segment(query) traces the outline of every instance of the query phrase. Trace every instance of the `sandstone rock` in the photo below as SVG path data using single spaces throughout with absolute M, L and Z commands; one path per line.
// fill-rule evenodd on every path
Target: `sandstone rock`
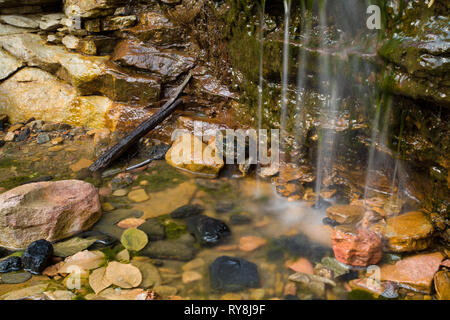
M 443 259 L 443 255 L 438 252 L 433 253 L 421 254 L 407 257 L 399 261 L 394 265 L 386 264 L 388 265 L 382 265 L 380 271 L 380 281 L 390 281 L 398 283 L 400 286 L 430 293 L 434 274 L 438 271 L 440 263 Z
M 138 190 L 134 190 L 128 193 L 128 198 L 133 201 L 136 202 L 143 202 L 148 200 L 149 198 L 149 197 L 145 191 L 144 189 L 136 189 Z
M 137 19 L 135 15 L 131 15 L 129 16 L 118 16 L 108 17 L 102 20 L 102 22 L 101 27 L 103 31 L 113 31 L 118 30 L 129 27 L 135 24 Z
M 1 16 L 0 17 L 0 22 L 8 24 L 17 27 L 24 28 L 35 29 L 39 27 L 39 23 L 34 20 L 29 18 L 25 16 L 13 15 L 3 15 Z
M 123 2 L 119 0 L 98 0 L 94 1 L 86 0 L 66 0 L 64 3 L 64 10 L 65 14 L 69 17 L 76 17 L 89 18 L 105 16 L 112 15 L 117 7 Z
M 95 55 L 97 51 L 97 49 L 95 43 L 91 40 L 87 40 L 81 39 L 72 35 L 68 35 L 62 38 L 62 43 L 65 47 L 69 49 L 78 51 L 85 54 L 91 55 Z
M 173 80 L 193 67 L 195 62 L 195 58 L 184 53 L 172 50 L 162 50 L 152 46 L 129 40 L 124 40 L 119 43 L 116 48 L 112 59 L 124 66 L 129 66 L 147 70 L 163 79 L 162 81 Z
M 213 177 L 217 176 L 220 170 L 224 165 L 224 161 L 215 155 L 215 149 L 213 144 L 206 145 L 197 137 L 189 133 L 185 133 L 176 140 L 166 154 L 166 161 L 172 166 L 190 172 Z
M 162 14 L 155 12 L 145 12 L 139 16 L 139 23 L 134 27 L 122 30 L 121 34 L 123 38 L 135 37 L 144 42 L 145 44 L 149 42 L 156 45 L 163 46 L 180 45 L 183 41 L 183 30 L 180 26 L 175 26 L 167 17 Z
M 0 49 L 0 80 L 2 80 L 6 78 L 12 74 L 22 66 L 23 64 L 22 62 L 16 59 L 4 51 L 4 50 Z
M 335 228 L 332 235 L 333 250 L 337 260 L 348 265 L 357 266 L 369 266 L 378 263 L 382 257 L 382 242 L 380 237 L 372 231 L 365 229 L 354 229 L 350 227 L 340 226 Z
M 0 245 L 12 249 L 20 249 L 24 248 L 34 241 L 41 239 L 54 241 L 63 239 L 90 228 L 101 217 L 101 208 L 99 198 L 95 187 L 86 182 L 75 180 L 66 180 L 54 182 L 41 182 L 24 185 L 0 194 Z
M 30 66 L 38 66 L 52 73 L 56 72 L 59 77 L 67 81 L 77 88 L 81 95 L 89 95 L 101 93 L 115 101 L 128 102 L 135 104 L 145 104 L 159 99 L 160 87 L 158 80 L 151 76 L 136 74 L 129 74 L 109 63 L 109 57 L 91 56 L 87 56 L 72 52 L 69 52 L 61 46 L 48 45 L 37 34 L 17 34 L 0 37 L 0 44 L 4 49 L 17 58 L 26 62 Z
M 351 205 L 333 205 L 326 210 L 328 217 L 336 221 L 341 224 L 352 224 L 357 222 L 363 217 L 365 210 L 363 207 Z
M 70 169 L 74 172 L 78 172 L 82 170 L 83 169 L 88 168 L 91 164 L 92 166 L 93 161 L 92 161 L 88 159 L 82 158 L 84 159 L 81 159 L 75 163 L 71 165 L 70 164 Z
M 443 270 L 436 273 L 434 277 L 434 284 L 436 292 L 437 298 L 440 300 L 450 300 L 450 271 L 447 271 Z
M 202 274 L 196 271 L 185 271 L 182 276 L 182 281 L 185 285 L 186 284 L 197 281 L 202 279 Z
M 382 237 L 388 241 L 386 250 L 394 252 L 404 252 L 424 250 L 431 244 L 432 240 L 431 236 L 432 236 L 434 229 L 432 224 L 425 215 L 423 212 L 408 212 L 395 217 L 391 217 L 386 220 L 386 224 L 378 223 L 370 227 L 370 229 L 382 235 Z
M 4 24 L 0 23 L 0 36 L 10 35 L 27 33 L 33 31 L 33 29 L 28 29 L 15 27 L 7 24 Z
M 61 21 L 65 16 L 64 14 L 60 13 L 55 13 L 51 14 L 42 15 L 41 20 L 39 23 L 39 28 L 45 31 L 54 31 L 62 26 Z

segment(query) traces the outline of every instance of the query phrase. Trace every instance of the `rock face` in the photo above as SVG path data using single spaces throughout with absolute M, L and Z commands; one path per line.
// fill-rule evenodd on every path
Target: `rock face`
M 176 140 L 166 154 L 166 161 L 172 166 L 190 172 L 213 177 L 217 176 L 220 170 L 224 165 L 224 161 L 215 154 L 215 149 L 212 143 L 208 145 L 204 144 L 198 137 L 188 133 L 184 133 Z
M 241 258 L 224 256 L 217 258 L 209 267 L 211 289 L 220 291 L 233 292 L 239 291 L 250 288 L 256 288 L 260 286 L 260 281 L 257 266 L 253 263 Z
M 6 78 L 13 73 L 19 68 L 22 66 L 22 62 L 21 62 L 10 55 L 3 50 L 0 49 L 0 80 L 2 80 Z
M 380 281 L 390 281 L 395 282 L 402 286 L 425 292 L 430 293 L 434 274 L 438 271 L 440 263 L 443 259 L 443 255 L 439 252 L 424 254 L 410 256 L 399 261 L 394 265 L 385 265 L 381 266 L 380 275 Z
M 231 235 L 231 232 L 229 228 L 223 221 L 202 215 L 199 215 L 188 218 L 186 222 L 189 231 L 196 239 L 202 246 L 213 246 L 218 244 Z
M 92 18 L 110 15 L 114 13 L 115 9 L 123 2 L 119 0 L 98 0 L 94 1 L 88 0 L 66 0 L 64 3 L 64 10 L 65 14 L 69 17 L 75 17 Z
M 75 180 L 66 180 L 54 182 L 41 182 L 24 185 L 0 194 L 0 246 L 15 249 L 23 249 L 36 240 L 43 239 L 50 241 L 60 240 L 89 229 L 101 216 L 101 208 L 98 194 L 94 186 L 86 182 Z
M 112 59 L 124 66 L 135 67 L 141 69 L 147 70 L 165 80 L 173 80 L 193 67 L 195 62 L 194 58 L 185 54 L 171 50 L 162 50 L 155 47 L 136 42 L 137 41 L 124 40 L 119 43 L 116 48 Z
M 369 266 L 378 263 L 382 257 L 382 242 L 380 237 L 372 231 L 361 228 L 356 230 L 349 227 L 340 226 L 335 228 L 332 235 L 333 250 L 337 260 L 348 265 L 357 266 Z
M 450 271 L 446 270 L 444 270 L 436 273 L 434 277 L 434 284 L 438 300 L 450 300 Z
M 355 223 L 361 219 L 365 211 L 363 207 L 351 205 L 334 205 L 325 210 L 329 218 L 336 221 L 341 224 L 350 224 Z
M 426 249 L 431 244 L 432 240 L 431 236 L 432 236 L 434 229 L 432 224 L 425 215 L 423 212 L 408 212 L 395 217 L 388 218 L 385 225 L 380 223 L 376 224 L 371 227 L 372 230 L 382 235 L 383 238 L 387 240 L 387 250 L 394 252 L 403 252 L 418 251 Z

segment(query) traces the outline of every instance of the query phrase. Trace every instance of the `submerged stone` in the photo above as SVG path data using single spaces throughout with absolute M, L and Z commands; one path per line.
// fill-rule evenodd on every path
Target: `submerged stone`
M 214 261 L 209 267 L 210 281 L 211 288 L 214 290 L 230 292 L 235 292 L 250 288 L 258 288 L 260 285 L 260 280 L 256 264 L 253 263 L 241 258 L 225 256 L 221 256 Z
M 196 251 L 194 247 L 189 244 L 183 242 L 179 240 L 163 240 L 159 241 L 150 242 L 141 252 L 142 254 L 155 259 L 163 259 L 176 260 L 187 261 L 191 260 L 195 257 Z
M 21 268 L 22 270 L 22 262 L 21 258 L 16 256 L 11 256 L 13 257 L 10 257 L 0 261 L 0 273 L 6 273 L 20 270 Z
M 216 245 L 220 243 L 231 235 L 231 231 L 227 225 L 223 221 L 206 216 L 202 215 L 199 215 L 188 218 L 186 222 L 189 231 L 196 239 L 202 246 L 212 246 Z
M 165 226 L 160 223 L 157 219 L 148 219 L 142 224 L 137 228 L 143 231 L 147 234 L 149 240 L 152 241 L 163 240 L 165 237 Z
M 171 218 L 176 219 L 183 219 L 202 214 L 205 210 L 202 206 L 198 205 L 187 205 L 180 207 L 170 213 Z
M 51 243 L 45 240 L 37 240 L 29 245 L 22 256 L 22 260 L 23 264 L 25 270 L 31 272 L 29 273 L 37 274 L 41 273 L 49 264 L 51 258 L 53 254 L 53 247 Z
M 325 210 L 329 218 L 341 224 L 350 224 L 358 222 L 362 217 L 365 211 L 366 210 L 362 207 L 351 205 L 334 205 Z

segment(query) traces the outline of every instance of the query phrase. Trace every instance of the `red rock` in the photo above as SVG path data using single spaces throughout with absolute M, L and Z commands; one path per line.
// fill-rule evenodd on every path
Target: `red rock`
M 441 266 L 444 266 L 450 268 L 450 259 L 447 259 L 441 263 Z
M 337 260 L 348 265 L 357 266 L 369 266 L 378 263 L 382 257 L 382 242 L 380 237 L 374 232 L 364 228 L 355 229 L 348 227 L 340 226 L 333 229 L 332 238 L 333 250 Z
M 390 281 L 395 282 L 404 287 L 411 288 L 429 293 L 431 292 L 431 287 L 434 275 L 438 270 L 444 256 L 439 252 L 422 254 L 407 257 L 399 261 L 394 265 L 382 265 L 380 271 L 380 281 Z

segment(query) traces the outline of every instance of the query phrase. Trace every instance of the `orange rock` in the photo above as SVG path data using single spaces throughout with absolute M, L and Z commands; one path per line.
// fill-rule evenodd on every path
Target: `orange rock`
M 285 266 L 294 271 L 309 274 L 314 274 L 314 270 L 313 266 L 309 260 L 305 258 L 300 258 L 295 261 L 290 260 L 286 261 Z
M 219 251 L 231 251 L 239 249 L 239 246 L 237 245 L 231 244 L 229 245 L 224 245 L 216 246 L 215 249 Z
M 124 229 L 132 228 L 136 228 L 143 224 L 146 220 L 145 219 L 137 218 L 127 218 L 117 223 L 117 226 Z
M 290 282 L 286 284 L 284 288 L 284 295 L 296 295 L 296 284 L 292 282 Z
M 82 170 L 83 169 L 87 168 L 94 162 L 90 161 L 92 160 L 84 159 L 85 158 L 81 159 L 77 162 L 69 166 L 72 171 L 74 172 L 78 172 Z M 50 148 L 49 149 L 50 151 Z
M 429 293 L 431 292 L 431 287 L 434 275 L 438 270 L 442 260 L 443 260 L 443 256 L 440 252 L 421 254 L 407 257 L 399 261 L 394 265 L 382 265 L 380 271 L 380 281 L 390 281 L 395 282 L 402 286 L 412 288 Z
M 59 269 L 64 265 L 64 262 L 62 261 L 50 266 L 45 269 L 44 270 L 42 273 L 44 275 L 51 277 L 57 276 L 58 274 Z
M 267 240 L 263 238 L 255 236 L 246 236 L 241 238 L 240 237 L 239 248 L 242 251 L 247 251 L 245 252 L 253 251 L 260 247 L 265 245 L 267 242 Z

